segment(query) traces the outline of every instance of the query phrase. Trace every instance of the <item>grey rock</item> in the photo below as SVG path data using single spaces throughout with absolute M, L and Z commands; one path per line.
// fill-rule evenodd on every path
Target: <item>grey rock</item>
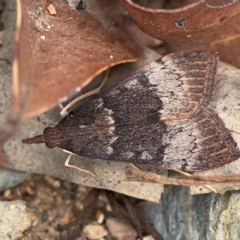
M 0 192 L 5 190 L 5 189 L 13 187 L 24 181 L 28 175 L 27 173 L 4 168 L 0 168 Z
M 146 215 L 154 224 L 157 230 L 161 233 L 165 240 L 236 240 L 240 239 L 240 231 L 239 227 L 240 217 L 240 195 L 239 191 L 230 191 L 222 195 L 213 193 L 193 196 L 191 195 L 188 187 L 170 186 L 166 186 L 159 204 L 149 202 L 146 211 Z
M 3 14 L 4 31 L 3 38 L 3 45 L 0 50 L 0 61 L 4 61 L 9 65 L 11 65 L 13 58 L 13 53 L 15 37 L 14 38 L 15 33 L 16 15 L 16 1 L 11 0 L 7 0 L 6 3 L 6 5 Z
M 26 206 L 24 202 L 20 200 L 16 200 L 18 201 L 13 201 L 9 202 L 5 201 L 0 201 L 0 240 L 4 240 L 17 239 L 17 238 L 22 236 L 22 232 L 26 230 L 29 226 L 30 228 L 31 221 L 26 211 Z
M 8 112 L 10 111 L 12 102 L 12 91 L 9 91 L 12 87 L 11 75 L 12 71 L 12 63 L 14 42 L 15 26 L 16 17 L 15 6 L 15 1 L 11 0 L 12 1 L 6 1 L 6 5 L 5 10 L 3 14 L 4 30 L 3 39 L 3 46 L 0 50 L 0 83 L 1 81 L 0 88 L 0 94 L 1 98 L 0 107 L 0 122 L 2 126 Z M 0 168 L 0 192 L 7 188 L 12 187 L 24 181 L 27 175 L 26 173 L 12 170 L 9 170 L 5 168 Z

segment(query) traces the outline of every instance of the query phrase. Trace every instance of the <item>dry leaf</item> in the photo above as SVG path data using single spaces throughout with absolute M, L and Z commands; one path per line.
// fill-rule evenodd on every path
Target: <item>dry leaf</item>
M 43 0 L 37 2 L 29 1 L 22 1 L 22 20 L 21 29 L 18 46 L 19 54 L 15 60 L 19 70 L 15 72 L 14 81 L 14 109 L 20 109 L 20 104 L 24 105 L 23 114 L 25 118 L 37 115 L 57 105 L 59 99 L 74 91 L 79 91 L 97 75 L 101 72 L 109 67 L 117 64 L 136 60 L 143 51 L 144 46 L 135 41 L 125 29 L 127 24 L 123 21 L 124 13 L 120 7 L 114 12 L 110 12 L 111 8 L 116 7 L 116 1 L 100 1 L 88 0 L 86 10 L 78 11 L 72 6 L 70 0 L 68 6 L 59 0 L 52 1 L 57 10 L 58 14 L 54 17 L 47 11 Z M 119 21 L 116 21 L 115 16 L 121 17 Z
M 180 44 L 168 43 L 168 52 L 173 52 L 182 50 L 187 49 L 194 49 L 199 48 L 203 49 L 206 48 L 210 48 L 215 51 L 218 52 L 219 57 L 221 61 L 231 64 L 236 67 L 240 68 L 240 28 L 239 30 L 240 19 L 238 18 L 228 24 L 228 26 L 224 28 L 221 28 L 211 35 L 201 40 L 193 42 L 194 43 Z
M 145 32 L 158 39 L 170 42 L 190 42 L 207 36 L 221 27 L 225 26 L 232 20 L 240 16 L 240 1 L 232 2 L 228 4 L 220 6 L 210 6 L 203 0 L 197 2 L 182 8 L 172 10 L 158 9 L 151 9 L 142 7 L 130 0 L 120 0 L 120 1 L 124 7 L 129 13 L 137 25 Z

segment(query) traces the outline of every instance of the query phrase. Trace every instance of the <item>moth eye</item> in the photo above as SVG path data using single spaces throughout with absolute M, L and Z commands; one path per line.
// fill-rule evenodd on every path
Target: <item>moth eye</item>
M 44 134 L 52 134 L 52 129 L 54 128 L 50 127 L 48 127 L 44 129 Z

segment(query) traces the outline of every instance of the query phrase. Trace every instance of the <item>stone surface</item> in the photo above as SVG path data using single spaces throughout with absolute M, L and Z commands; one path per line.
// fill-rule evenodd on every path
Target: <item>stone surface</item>
M 24 181 L 28 175 L 27 173 L 4 168 L 0 168 L 0 192 L 5 190 L 5 189 L 13 187 Z
M 240 221 L 240 191 L 231 191 L 222 195 L 213 193 L 194 196 L 190 195 L 189 187 L 167 186 L 162 196 L 159 204 L 153 203 L 148 203 L 146 214 L 153 222 L 157 230 L 161 233 L 165 240 L 205 240 L 203 239 L 212 240 L 218 239 L 231 240 L 236 240 L 240 239 L 239 221 Z
M 95 224 L 89 224 L 84 227 L 83 231 L 88 238 L 91 239 L 101 239 L 107 235 L 108 233 L 106 229 L 101 225 Z
M 26 211 L 26 206 L 24 202 L 19 200 L 15 201 L 11 201 L 11 202 L 4 201 L 0 201 L 0 239 L 3 240 L 14 240 L 22 236 L 22 232 L 27 229 L 31 225 L 31 221 Z
M 130 240 L 134 240 L 137 238 L 137 234 L 136 230 L 133 226 L 128 223 L 122 221 L 118 219 L 112 218 L 107 218 L 106 221 L 106 225 L 112 237 L 116 238 L 116 240 L 123 240 L 127 239 Z
M 0 125 L 2 126 L 5 119 L 11 108 L 12 100 L 12 90 L 11 92 L 12 86 L 11 76 L 12 68 L 13 50 L 14 44 L 15 24 L 16 18 L 15 5 L 15 1 L 6 1 L 6 6 L 5 10 L 3 14 L 4 27 L 3 42 L 4 46 L 0 48 L 0 96 L 1 100 L 0 105 Z M 10 170 L 4 168 L 0 168 L 0 192 L 7 188 L 12 187 L 20 183 L 24 180 L 27 175 L 26 173 Z M 0 162 L 4 161 L 4 156 L 1 155 Z

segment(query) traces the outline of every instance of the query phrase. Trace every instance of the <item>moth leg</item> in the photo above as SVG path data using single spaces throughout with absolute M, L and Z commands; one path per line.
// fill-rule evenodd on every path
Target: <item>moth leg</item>
M 217 193 L 218 193 L 216 189 L 209 185 L 205 185 L 203 186 L 211 190 L 212 192 Z M 187 176 L 191 176 L 193 175 L 186 172 L 184 172 L 180 170 L 175 170 L 175 171 Z
M 108 78 L 110 71 L 110 70 L 109 68 L 106 72 L 105 76 L 102 82 L 99 87 L 84 94 L 76 98 L 72 101 L 69 103 L 63 108 L 62 104 L 60 104 L 60 106 L 62 109 L 60 113 L 61 116 L 66 117 L 64 116 L 68 115 L 68 111 L 66 111 L 76 103 L 81 100 L 92 95 L 99 93 L 99 92 L 103 86 L 106 82 Z
M 140 168 L 135 165 L 131 163 L 129 165 L 134 168 L 138 170 L 142 171 Z
M 70 165 L 69 162 L 72 156 L 73 155 L 75 154 L 71 153 L 70 153 L 67 158 L 64 164 L 65 166 L 70 168 L 73 169 L 86 173 L 90 175 L 96 179 L 100 182 L 102 188 L 102 182 L 100 178 L 96 175 L 90 171 L 83 169 L 77 167 L 73 165 Z

